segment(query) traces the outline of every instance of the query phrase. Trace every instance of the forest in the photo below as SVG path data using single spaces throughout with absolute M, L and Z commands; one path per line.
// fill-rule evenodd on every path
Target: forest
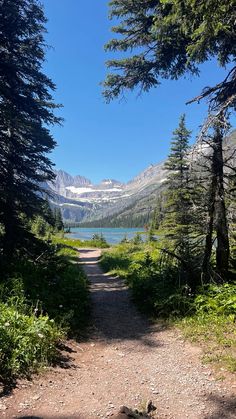
M 151 220 L 137 216 L 135 224 L 128 218 L 121 221 L 124 227 L 148 224 L 148 238 L 145 244 L 139 236 L 103 252 L 101 265 L 105 271 L 113 271 L 125 279 L 139 308 L 150 316 L 176 322 L 190 338 L 204 337 L 215 341 L 215 350 L 211 356 L 232 371 L 236 371 L 235 338 L 236 295 L 236 192 L 235 147 L 228 146 L 227 138 L 234 127 L 236 100 L 236 59 L 235 0 L 207 0 L 201 3 L 190 0 L 111 0 L 109 16 L 118 23 L 111 29 L 115 35 L 104 48 L 111 53 L 124 54 L 125 58 L 112 59 L 107 62 L 108 74 L 103 84 L 103 95 L 107 103 L 125 96 L 127 92 L 135 90 L 143 94 L 156 87 L 157 97 L 159 84 L 164 80 L 178 80 L 184 76 L 200 77 L 200 65 L 215 58 L 226 73 L 220 84 L 204 86 L 197 97 L 189 99 L 189 103 L 206 101 L 208 108 L 195 143 L 190 147 L 191 132 L 185 115 L 180 115 L 178 126 L 173 128 L 170 152 L 166 162 L 167 178 L 163 190 L 157 197 Z M 78 248 L 89 246 L 101 248 L 108 247 L 102 237 L 94 237 L 89 243 L 75 242 L 64 237 L 64 225 L 60 210 L 52 207 L 45 183 L 54 180 L 53 164 L 49 155 L 57 145 L 51 131 L 52 127 L 62 124 L 63 120 L 57 116 L 60 105 L 54 102 L 55 83 L 44 73 L 47 46 L 45 39 L 47 19 L 42 6 L 37 0 L 0 0 L 0 126 L 0 377 L 2 381 L 13 380 L 19 376 L 28 374 L 54 362 L 57 358 L 61 341 L 67 338 L 84 336 L 90 316 L 89 284 L 81 265 L 77 265 Z M 106 219 L 101 222 L 108 227 L 116 227 L 118 221 Z

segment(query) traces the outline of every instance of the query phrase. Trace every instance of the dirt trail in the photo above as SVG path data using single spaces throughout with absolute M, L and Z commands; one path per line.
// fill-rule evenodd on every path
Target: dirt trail
M 109 418 L 124 404 L 132 408 L 143 406 L 148 399 L 152 399 L 157 408 L 156 418 L 191 419 L 209 419 L 236 418 L 236 385 L 229 386 L 226 382 L 215 381 L 212 371 L 200 362 L 201 351 L 183 340 L 180 333 L 175 330 L 164 329 L 160 326 L 151 324 L 140 316 L 131 302 L 129 292 L 121 280 L 102 273 L 98 265 L 100 250 L 80 249 L 82 263 L 91 283 L 91 291 L 93 307 L 93 324 L 89 340 L 83 343 L 69 342 L 63 353 L 64 361 L 59 367 L 48 370 L 43 374 L 35 377 L 32 382 L 22 380 L 13 392 L 0 398 L 0 417 L 9 418 L 79 418 L 83 419 L 102 418 Z

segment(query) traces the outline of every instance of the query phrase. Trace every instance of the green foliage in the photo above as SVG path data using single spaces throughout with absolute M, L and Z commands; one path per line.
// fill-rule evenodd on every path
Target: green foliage
M 86 242 L 92 243 L 90 244 L 94 247 L 102 248 L 106 248 L 109 247 L 109 246 L 104 237 L 102 233 L 100 234 L 94 234 L 90 240 Z
M 32 220 L 31 225 L 31 229 L 34 235 L 39 238 L 43 238 L 47 235 L 51 236 L 50 235 L 53 231 L 53 229 L 45 220 L 42 216 L 37 216 Z
M 15 260 L 5 274 L 5 279 L 1 281 L 0 290 L 0 376 L 5 379 L 21 374 L 28 374 L 32 371 L 55 360 L 57 353 L 57 343 L 66 334 L 75 337 L 79 335 L 87 324 L 89 309 L 88 284 L 84 273 L 77 263 L 77 251 L 66 245 L 61 244 L 56 247 L 51 245 L 35 260 L 25 259 L 21 261 Z
M 37 308 L 31 308 L 23 294 L 23 284 L 21 280 L 15 279 L 12 283 L 12 289 L 9 296 L 4 295 L 6 302 L 0 302 L 0 378 L 4 379 L 23 374 L 28 374 L 49 363 L 54 360 L 57 354 L 56 345 L 63 336 L 62 332 L 52 318 L 50 321 L 49 316 L 37 313 Z M 9 291 L 9 287 L 6 289 Z
M 159 230 L 160 228 L 160 226 L 163 220 L 164 214 L 164 199 L 165 197 L 163 193 L 160 193 L 158 196 L 154 211 L 151 218 L 149 230 L 152 232 L 154 231 L 152 230 Z
M 37 305 L 42 312 L 48 314 L 50 318 L 54 319 L 57 324 L 67 330 L 69 334 L 76 334 L 86 323 L 88 312 L 88 296 L 87 281 L 85 275 L 79 265 L 74 263 L 77 259 L 77 252 L 69 247 L 58 246 L 56 252 L 50 254 L 48 259 L 39 261 L 36 265 L 27 261 L 16 263 L 14 267 L 14 276 L 22 278 L 24 285 L 24 291 L 30 301 Z
M 42 185 L 54 178 L 51 162 L 47 154 L 52 151 L 56 144 L 47 126 L 59 123 L 61 119 L 54 116 L 56 106 L 53 101 L 52 91 L 56 88 L 51 79 L 46 76 L 42 71 L 45 58 L 45 50 L 46 46 L 44 36 L 46 21 L 42 6 L 37 0 L 7 0 L 1 5 L 0 26 L 2 52 L 0 66 L 1 78 L 0 85 L 0 124 L 1 128 L 0 147 L 0 222 L 4 227 L 4 233 L 1 252 L 10 259 L 15 249 L 22 249 L 31 250 L 30 241 L 30 227 L 27 221 L 37 215 L 43 216 L 43 197 L 44 189 Z
M 110 4 L 110 15 L 118 23 L 111 29 L 117 36 L 106 45 L 106 49 L 110 51 L 125 52 L 125 58 L 108 60 L 107 66 L 113 70 L 107 77 L 104 83 L 104 97 L 109 101 L 123 94 L 124 90 L 131 90 L 138 86 L 145 91 L 160 84 L 160 78 L 177 79 L 186 73 L 199 74 L 199 63 L 205 62 L 212 57 L 217 57 L 220 65 L 224 66 L 234 60 L 236 54 L 235 17 L 235 5 L 234 0 L 208 0 L 200 3 L 193 0 L 156 0 L 148 1 L 138 0 L 134 1 L 112 0 Z
M 48 223 L 51 227 L 55 227 L 55 216 L 53 211 L 48 200 L 47 195 L 43 203 L 42 207 L 43 213 L 43 217 L 47 224 Z
M 142 242 L 142 238 L 141 234 L 137 232 L 131 241 L 134 245 L 140 245 Z
M 105 271 L 113 271 L 120 272 L 121 270 L 126 271 L 128 268 L 130 262 L 130 258 L 126 250 L 126 245 L 127 244 L 123 243 L 119 245 L 112 248 L 108 251 L 102 253 L 102 256 L 100 260 L 101 265 Z M 128 245 L 129 250 L 130 249 L 130 245 Z
M 79 223 L 79 225 L 75 225 L 75 227 L 79 226 L 80 227 L 84 227 L 99 228 L 103 227 L 116 228 L 131 228 L 144 227 L 149 221 L 150 217 L 149 213 L 138 214 L 134 209 L 133 205 L 130 205 L 125 208 L 125 213 L 119 213 L 114 215 L 108 216 L 98 220 L 90 221 Z
M 222 314 L 227 316 L 228 315 L 232 316 L 232 319 L 236 318 L 236 285 L 227 283 L 220 286 L 214 285 L 210 285 L 204 288 L 202 293 L 198 294 L 194 301 L 194 305 L 197 313 L 200 314 L 204 313 L 209 314 L 213 313 L 221 315 Z
M 43 202 L 43 215 L 37 215 L 31 220 L 29 224 L 32 232 L 36 237 L 46 239 L 51 239 L 53 235 L 64 232 L 64 226 L 61 212 L 60 208 L 56 208 L 52 210 L 49 203 L 46 198 Z
M 54 222 L 53 224 L 57 232 L 58 231 L 62 231 L 64 230 L 64 226 L 62 216 L 61 209 L 57 207 L 57 208 L 54 209 Z
M 166 183 L 166 191 L 163 195 L 161 223 L 159 221 L 159 227 L 162 236 L 161 243 L 163 250 L 170 256 L 175 259 L 175 264 L 178 268 L 178 274 L 181 285 L 188 284 L 192 289 L 196 288 L 198 277 L 194 269 L 199 262 L 198 253 L 196 247 L 195 235 L 197 230 L 195 216 L 195 207 L 193 204 L 193 186 L 190 181 L 190 176 L 189 165 L 187 159 L 187 154 L 189 150 L 189 140 L 191 132 L 186 128 L 185 121 L 185 115 L 181 115 L 178 128 L 173 133 L 173 137 L 171 145 L 171 151 L 166 162 L 165 167 L 168 171 Z
M 67 246 L 69 246 L 75 249 L 86 247 L 103 248 L 108 248 L 110 244 L 108 244 L 103 236 L 104 235 L 96 234 L 89 240 L 87 240 L 73 239 L 64 237 L 62 238 L 58 237 L 58 236 L 53 238 L 53 242 L 57 244 L 61 244 Z

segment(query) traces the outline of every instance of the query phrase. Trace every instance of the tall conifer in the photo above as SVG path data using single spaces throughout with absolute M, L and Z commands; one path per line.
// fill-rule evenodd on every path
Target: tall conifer
M 53 101 L 51 92 L 56 88 L 53 82 L 41 71 L 45 58 L 45 46 L 44 37 L 46 21 L 42 7 L 37 0 L 0 0 L 0 43 L 1 47 L 0 54 L 0 195 L 1 199 L 0 222 L 4 228 L 3 251 L 6 255 L 11 255 L 18 242 L 26 240 L 27 233 L 23 221 L 24 217 L 31 217 L 40 211 L 42 206 L 41 187 L 42 183 L 53 178 L 52 164 L 47 155 L 55 146 L 55 142 L 49 131 L 48 126 L 59 122 L 54 113 L 55 105 Z
M 191 211 L 192 207 L 189 177 L 189 167 L 187 159 L 187 154 L 189 150 L 189 140 L 191 133 L 186 127 L 185 120 L 185 115 L 182 115 L 178 127 L 173 133 L 173 137 L 170 154 L 165 165 L 166 168 L 169 172 L 166 183 L 167 189 L 165 198 L 164 217 L 160 227 L 164 236 L 171 255 L 175 257 L 182 271 L 187 275 L 186 268 L 190 261 L 191 255 L 191 250 L 192 216 Z

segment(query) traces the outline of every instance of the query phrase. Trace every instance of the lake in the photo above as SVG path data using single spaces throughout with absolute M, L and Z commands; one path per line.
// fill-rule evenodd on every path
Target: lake
M 142 233 L 146 231 L 142 228 L 71 228 L 71 233 L 67 236 L 76 239 L 86 240 L 90 240 L 94 234 L 102 234 L 106 240 L 109 244 L 116 244 L 120 242 L 124 237 L 127 237 L 127 239 L 132 239 L 138 232 Z M 143 240 L 145 240 L 146 236 L 147 235 L 143 234 L 142 235 Z

